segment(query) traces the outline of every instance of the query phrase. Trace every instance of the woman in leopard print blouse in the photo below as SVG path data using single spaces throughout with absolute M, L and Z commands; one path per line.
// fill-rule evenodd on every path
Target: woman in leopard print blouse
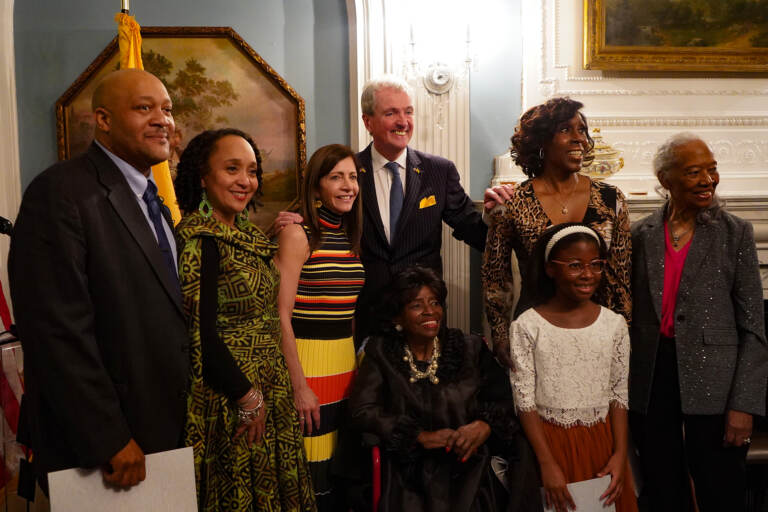
M 588 154 L 595 145 L 589 134 L 586 119 L 580 111 L 582 103 L 566 98 L 553 98 L 545 103 L 532 108 L 522 116 L 512 139 L 511 155 L 529 178 L 515 188 L 512 198 L 492 212 L 481 273 L 487 313 L 491 328 L 494 350 L 499 360 L 511 367 L 509 351 L 509 326 L 512 319 L 530 306 L 530 295 L 538 284 L 526 278 L 528 260 L 533 248 L 547 227 L 566 222 L 581 222 L 590 226 L 602 236 L 609 248 L 602 286 L 596 296 L 597 302 L 630 320 L 631 312 L 630 278 L 631 246 L 630 228 L 626 200 L 616 187 L 589 178 L 577 172 L 591 161 Z M 520 298 L 513 313 L 513 275 L 511 255 L 514 250 L 522 278 Z

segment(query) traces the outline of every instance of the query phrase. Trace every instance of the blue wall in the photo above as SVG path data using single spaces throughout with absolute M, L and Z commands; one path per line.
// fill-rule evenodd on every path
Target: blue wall
M 493 174 L 493 157 L 508 151 L 512 134 L 520 114 L 522 78 L 521 0 L 483 0 L 480 4 L 485 10 L 482 27 L 473 27 L 472 38 L 473 70 L 470 77 L 471 158 L 471 197 L 480 199 Z
M 333 142 L 349 143 L 349 106 L 348 33 L 345 0 L 228 0 L 218 3 L 207 0 L 133 0 L 130 5 L 138 23 L 148 26 L 230 26 L 296 89 L 306 102 L 308 156 L 318 147 Z M 116 35 L 114 16 L 120 4 L 117 0 L 71 0 L 64 2 L 49 0 L 16 0 L 14 16 L 17 95 L 18 106 L 22 188 L 26 187 L 33 177 L 57 160 L 55 118 L 55 101 Z M 474 199 L 480 199 L 492 176 L 493 157 L 508 150 L 510 137 L 520 113 L 521 73 L 520 0 L 484 0 L 477 6 L 483 9 L 472 35 L 472 51 L 475 57 L 471 74 L 471 179 L 467 190 Z M 480 253 L 471 250 L 472 330 L 480 330 L 481 294 L 479 280 Z
M 472 39 L 472 53 L 476 55 L 470 79 L 471 159 L 471 197 L 480 200 L 493 175 L 493 157 L 508 151 L 512 134 L 520 114 L 522 76 L 521 0 L 484 0 L 481 4 L 486 11 L 482 30 L 473 26 Z M 482 333 L 482 306 L 483 302 L 480 276 L 481 254 L 473 249 L 470 253 L 470 276 L 471 331 Z
M 333 142 L 349 143 L 348 68 L 348 42 L 345 0 L 227 0 L 223 3 L 204 0 L 132 0 L 130 9 L 140 24 L 146 26 L 230 26 L 296 89 L 306 102 L 308 155 L 321 145 Z M 14 29 L 22 188 L 26 187 L 33 177 L 57 160 L 55 113 L 55 103 L 58 98 L 111 40 L 116 34 L 116 25 L 113 19 L 120 6 L 118 0 L 71 0 L 64 2 L 49 0 L 23 0 L 15 2 Z

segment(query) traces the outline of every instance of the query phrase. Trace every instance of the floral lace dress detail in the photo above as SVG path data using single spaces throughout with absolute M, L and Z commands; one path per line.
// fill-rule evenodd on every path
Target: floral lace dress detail
M 605 420 L 611 403 L 626 409 L 628 401 L 629 339 L 627 325 L 623 317 L 602 306 L 598 318 L 590 326 L 576 329 L 561 328 L 551 324 L 532 308 L 525 311 L 511 325 L 511 355 L 515 369 L 510 376 L 517 411 L 537 411 L 543 420 L 568 428 L 577 425 L 590 426 Z

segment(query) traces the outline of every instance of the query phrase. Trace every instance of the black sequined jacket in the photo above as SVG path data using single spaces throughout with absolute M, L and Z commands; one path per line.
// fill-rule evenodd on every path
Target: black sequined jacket
M 760 415 L 765 413 L 768 360 L 763 311 L 763 295 L 752 225 L 747 221 L 721 210 L 709 223 L 697 223 L 681 276 L 676 305 L 674 327 L 682 412 L 701 415 L 722 414 L 729 409 Z M 630 332 L 631 344 L 629 401 L 631 410 L 644 413 L 648 407 L 660 335 L 662 297 L 664 288 L 664 263 L 665 255 L 664 211 L 664 206 L 632 227 L 633 260 L 632 265 L 633 321 Z

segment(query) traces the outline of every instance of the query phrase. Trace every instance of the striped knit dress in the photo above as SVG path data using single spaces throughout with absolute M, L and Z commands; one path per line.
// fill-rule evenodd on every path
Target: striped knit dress
M 341 216 L 321 206 L 318 215 L 323 240 L 320 246 L 312 252 L 301 271 L 292 319 L 292 324 L 297 344 L 298 356 L 308 383 L 320 401 L 320 428 L 304 438 L 313 484 L 317 497 L 319 510 L 333 510 L 333 491 L 330 476 L 331 460 L 336 447 L 338 423 L 342 418 L 356 366 L 352 326 L 357 298 L 364 283 L 365 273 L 358 256 L 350 252 L 350 244 L 341 226 Z M 308 226 L 304 226 L 307 237 L 311 236 Z

